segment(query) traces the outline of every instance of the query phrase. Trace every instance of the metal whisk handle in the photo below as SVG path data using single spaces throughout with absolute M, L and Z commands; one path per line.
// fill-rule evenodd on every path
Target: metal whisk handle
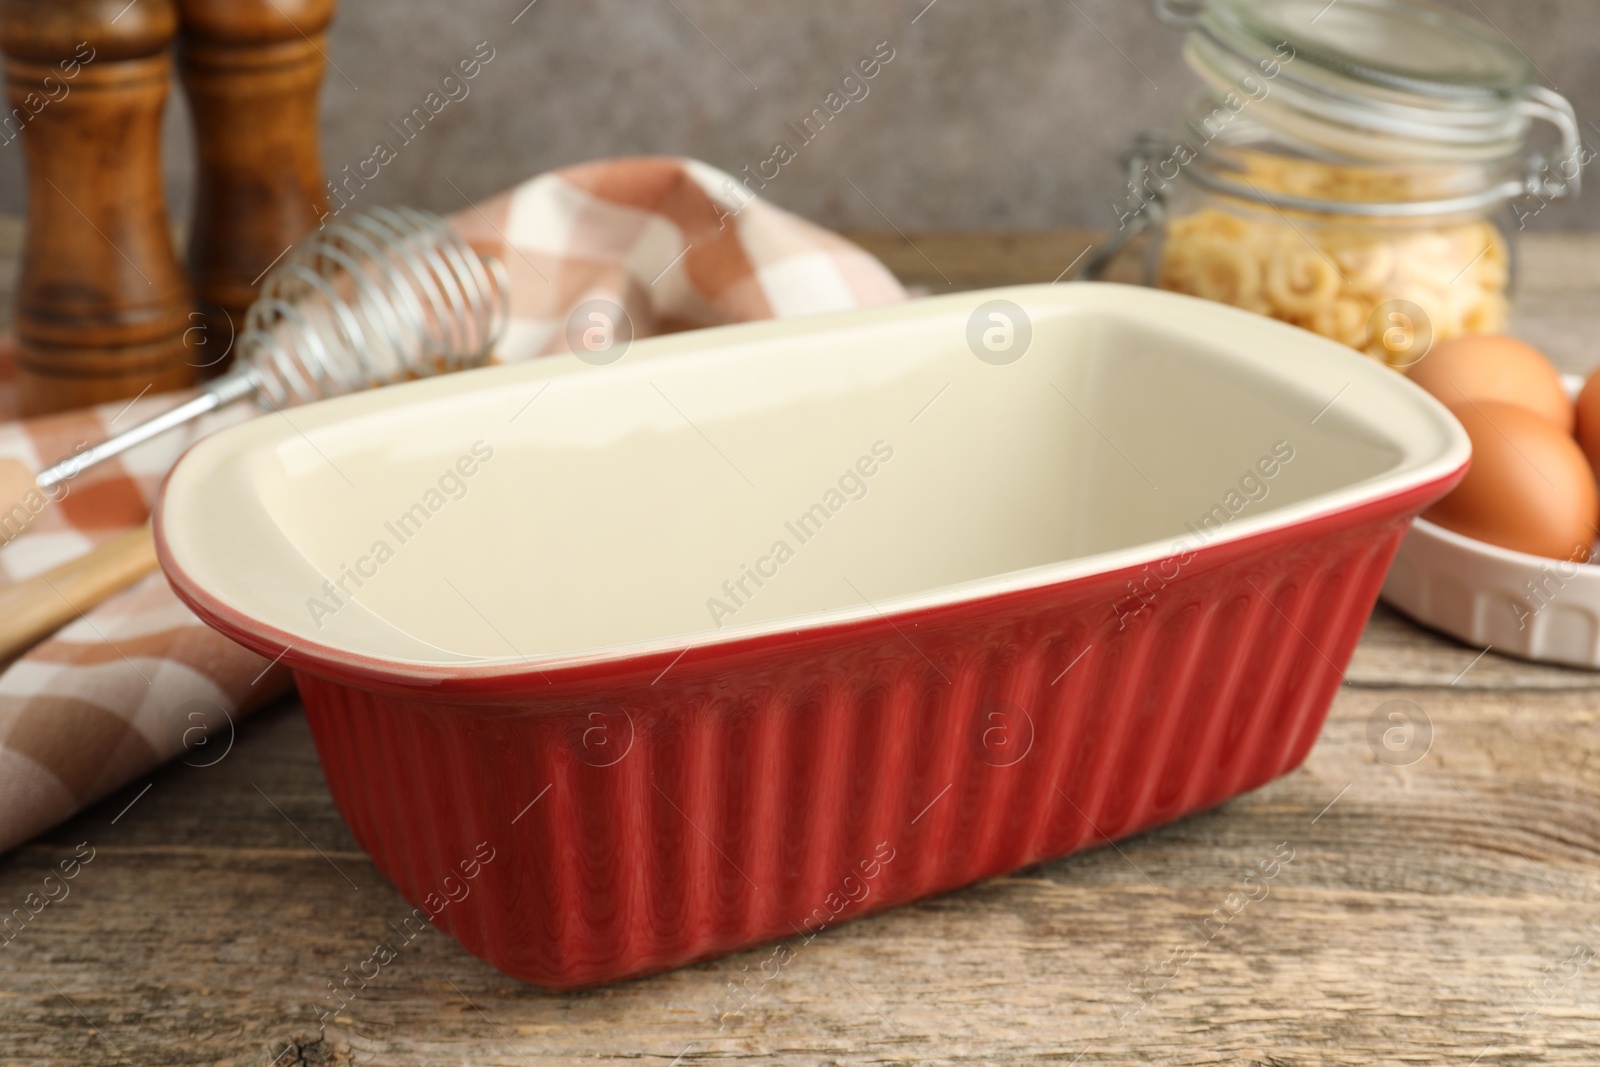
M 214 380 L 196 397 L 128 430 L 61 460 L 37 474 L 36 483 L 42 490 L 71 479 L 84 470 L 191 421 L 209 412 L 254 394 L 258 388 L 258 377 L 254 367 L 242 367 Z

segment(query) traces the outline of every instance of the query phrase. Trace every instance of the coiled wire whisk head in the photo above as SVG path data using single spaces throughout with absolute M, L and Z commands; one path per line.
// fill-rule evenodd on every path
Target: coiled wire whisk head
M 502 263 L 481 257 L 437 214 L 401 207 L 371 209 L 334 223 L 297 244 L 268 275 L 246 317 L 237 346 L 242 371 L 251 374 L 261 399 L 274 408 L 303 403 L 357 390 L 482 365 L 507 326 L 508 288 Z
M 301 241 L 269 273 L 238 337 L 238 367 L 205 385 L 195 398 L 54 464 L 35 476 L 41 489 L 58 484 L 88 468 L 215 409 L 253 395 L 265 408 L 280 408 L 371 387 L 477 366 L 486 362 L 508 321 L 509 285 L 502 262 L 479 256 L 440 216 L 408 208 L 376 208 L 340 220 Z

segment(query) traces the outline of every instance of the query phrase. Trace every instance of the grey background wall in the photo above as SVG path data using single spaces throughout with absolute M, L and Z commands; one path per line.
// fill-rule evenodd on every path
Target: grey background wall
M 1118 190 L 1116 159 L 1138 127 L 1166 122 L 1197 83 L 1179 59 L 1180 32 L 1156 20 L 1150 0 L 935 0 L 807 0 L 534 0 L 344 0 L 326 49 L 331 63 L 324 86 L 322 143 L 329 174 L 370 157 L 377 140 L 398 141 L 391 129 L 482 41 L 494 52 L 463 99 L 449 103 L 361 194 L 371 202 L 401 202 L 448 210 L 550 167 L 601 156 L 640 153 L 690 154 L 734 172 L 768 157 L 777 139 L 795 140 L 785 127 L 817 107 L 855 61 L 886 41 L 895 56 L 869 85 L 766 189 L 771 200 L 831 226 L 918 230 L 1110 225 L 1109 200 Z M 1446 0 L 1447 5 L 1489 21 L 1514 42 L 1577 107 L 1591 145 L 1600 144 L 1600 5 L 1589 0 Z M 180 218 L 190 187 L 187 121 L 180 92 L 168 110 L 169 195 Z M 1545 228 L 1600 228 L 1600 180 L 1581 203 L 1542 211 L 1533 224 Z M 15 144 L 0 149 L 0 212 L 22 212 L 21 154 Z

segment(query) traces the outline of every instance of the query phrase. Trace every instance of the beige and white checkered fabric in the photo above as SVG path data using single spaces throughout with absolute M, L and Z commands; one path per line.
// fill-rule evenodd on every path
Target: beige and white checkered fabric
M 459 213 L 451 220 L 480 252 L 501 257 L 511 277 L 511 326 L 495 357 L 503 362 L 565 351 L 567 313 L 584 300 L 606 297 L 625 308 L 639 337 L 725 323 L 829 311 L 901 300 L 905 293 L 882 265 L 845 240 L 757 199 L 734 178 L 702 163 L 664 157 L 593 162 L 546 174 Z M 0 851 L 10 848 L 136 778 L 288 689 L 289 675 L 204 626 L 180 604 L 158 573 L 89 612 L 5 668 L 0 677 Z M 205 433 L 256 413 L 240 404 L 78 475 L 61 501 L 46 508 L 27 532 L 0 550 L 0 585 L 40 573 L 145 520 L 159 481 L 188 444 Z M 182 397 L 162 396 L 18 422 L 9 348 L 0 351 L 0 438 L 0 456 L 17 457 L 37 469 L 176 403 Z

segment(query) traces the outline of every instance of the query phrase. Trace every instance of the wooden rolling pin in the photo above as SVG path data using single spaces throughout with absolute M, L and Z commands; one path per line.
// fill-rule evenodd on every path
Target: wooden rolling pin
M 7 663 L 95 606 L 157 569 L 158 564 L 149 524 L 110 539 L 84 555 L 0 591 L 0 663 Z

